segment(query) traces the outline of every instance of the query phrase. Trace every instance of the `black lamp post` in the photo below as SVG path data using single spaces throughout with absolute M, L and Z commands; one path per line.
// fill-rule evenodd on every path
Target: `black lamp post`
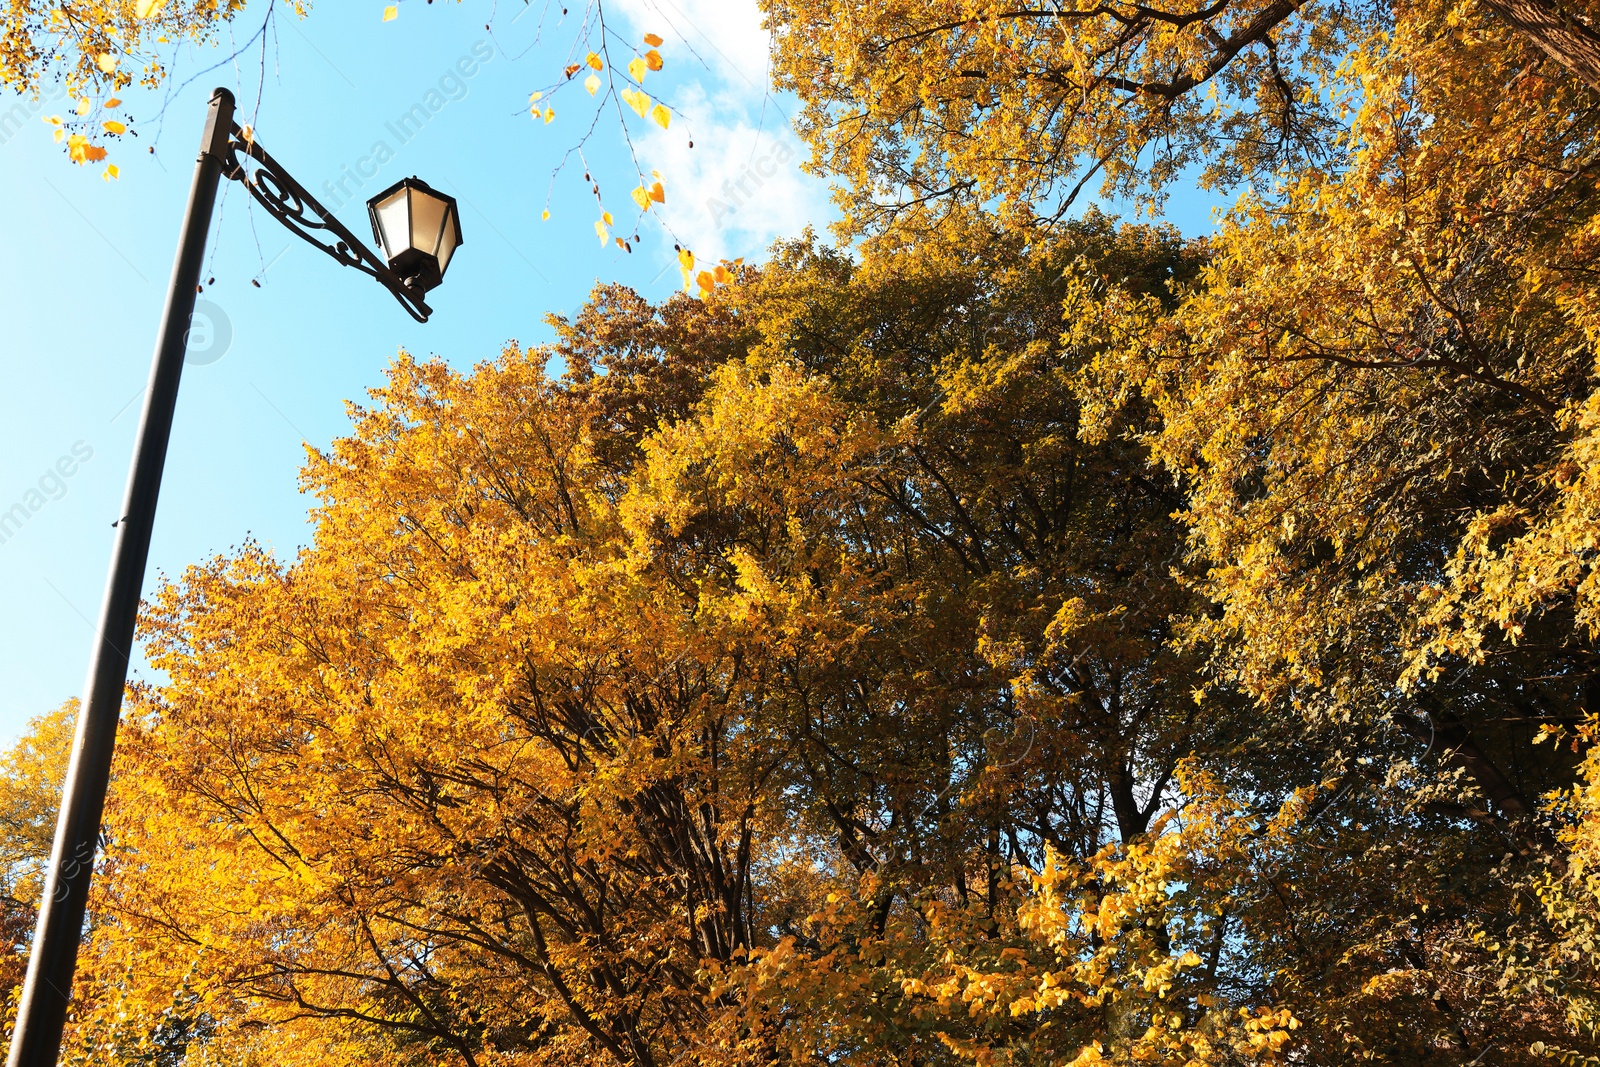
M 136 618 L 189 328 L 197 293 L 209 225 L 221 178 L 240 181 L 270 214 L 336 260 L 376 278 L 421 323 L 432 313 L 422 297 L 441 282 L 455 249 L 462 243 L 455 201 L 413 178 L 385 191 L 368 204 L 375 236 L 385 251 L 382 258 L 357 239 L 234 122 L 234 97 L 221 87 L 212 96 L 144 402 L 122 514 L 118 521 L 110 572 L 76 730 L 36 932 L 9 1053 L 8 1067 L 53 1067 L 58 1057 L 70 996 L 134 634 Z

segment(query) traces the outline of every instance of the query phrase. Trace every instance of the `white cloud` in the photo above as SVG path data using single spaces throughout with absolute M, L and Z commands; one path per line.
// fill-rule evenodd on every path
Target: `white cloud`
M 799 169 L 809 151 L 795 134 L 786 115 L 795 103 L 767 91 L 769 38 L 754 0 L 620 0 L 619 6 L 639 35 L 651 31 L 667 39 L 662 49 L 678 78 L 668 82 L 675 116 L 670 131 L 654 129 L 642 140 L 640 156 L 664 175 L 668 201 L 657 209 L 669 230 L 704 263 L 743 257 L 756 260 L 779 236 L 797 236 L 808 223 L 822 229 L 833 216 L 826 183 Z
M 762 25 L 763 17 L 754 0 L 619 0 L 617 5 L 639 33 L 653 32 L 665 38 L 671 46 L 683 46 L 686 52 L 681 59 L 759 100 L 767 89 L 770 36 Z
M 807 224 L 824 226 L 830 214 L 825 183 L 800 171 L 806 149 L 781 116 L 770 108 L 765 118 L 742 111 L 726 93 L 709 97 L 694 91 L 679 98 L 686 132 L 657 132 L 643 145 L 643 152 L 668 180 L 668 202 L 657 209 L 669 230 L 703 262 L 745 257 L 757 258 L 778 236 L 797 236 Z M 690 133 L 695 147 L 688 147 Z

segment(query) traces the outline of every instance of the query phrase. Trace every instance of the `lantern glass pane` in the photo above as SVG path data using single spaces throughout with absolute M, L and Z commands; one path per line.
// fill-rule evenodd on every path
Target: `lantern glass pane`
M 407 189 L 401 188 L 375 206 L 386 258 L 392 259 L 405 248 L 410 233 L 409 210 L 410 197 Z
M 437 254 L 441 275 L 446 270 L 454 251 L 460 242 L 459 224 L 456 211 L 453 205 L 449 207 Z
M 411 245 L 418 250 L 427 254 L 437 256 L 445 221 L 447 203 L 426 192 L 418 191 L 412 195 L 411 232 Z

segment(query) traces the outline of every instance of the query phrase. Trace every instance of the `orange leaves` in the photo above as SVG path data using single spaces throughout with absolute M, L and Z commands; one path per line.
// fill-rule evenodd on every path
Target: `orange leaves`
M 699 299 L 706 299 L 717 287 L 731 285 L 736 279 L 738 270 L 744 262 L 742 257 L 734 260 L 725 260 L 709 270 L 696 270 L 696 259 L 692 252 L 683 248 L 678 254 L 679 264 L 683 278 L 685 292 L 692 291 L 697 287 Z
M 725 260 L 717 265 L 712 272 L 712 277 L 717 285 L 731 285 L 739 268 L 743 263 L 743 257 L 733 260 Z
M 637 83 L 642 83 L 648 72 L 661 71 L 665 63 L 659 51 L 652 49 L 640 56 L 636 56 L 628 63 L 628 72 L 631 78 Z
M 73 162 L 81 165 L 92 162 L 96 162 L 106 159 L 107 149 L 90 143 L 85 135 L 79 134 L 72 134 L 67 137 L 68 155 Z
M 631 195 L 633 199 L 642 211 L 648 211 L 653 203 L 665 203 L 664 187 L 659 180 L 647 187 L 642 185 L 634 189 Z
M 749 885 L 749 847 L 770 823 L 743 769 L 772 754 L 766 729 L 724 721 L 718 707 L 755 693 L 713 635 L 701 632 L 648 547 L 635 548 L 605 487 L 619 437 L 596 421 L 635 375 L 629 367 L 581 381 L 582 347 L 564 347 L 574 377 L 553 381 L 543 372 L 553 350 L 511 350 L 467 375 L 402 359 L 353 434 L 314 459 L 306 475 L 322 492 L 316 548 L 283 565 L 256 548 L 199 569 L 151 598 L 152 655 L 163 664 L 162 712 L 129 708 L 105 911 L 79 1019 L 129 1017 L 136 1029 L 174 1000 L 168 977 L 194 971 L 221 1040 L 257 1053 L 302 1043 L 316 1054 L 272 1063 L 370 1063 L 409 1020 L 352 1029 L 337 1018 L 372 1002 L 372 979 L 426 938 L 429 975 L 405 988 L 435 991 L 452 1019 L 542 1013 L 541 1038 L 552 1053 L 522 1059 L 550 1067 L 580 1059 L 597 1028 L 609 1042 L 625 1031 L 628 1004 L 657 1018 L 646 1034 L 653 1050 L 688 1047 L 705 1024 L 696 939 L 709 931 L 732 948 L 740 925 L 718 903 Z M 661 342 L 674 353 L 721 341 L 728 328 L 717 314 L 685 300 L 664 330 L 613 318 L 621 351 Z M 558 884 L 509 937 L 524 948 L 502 958 L 478 936 L 514 899 L 495 884 L 507 875 Z M 314 1009 L 285 1011 L 251 974 L 290 975 Z M 651 388 L 652 401 L 686 412 L 692 378 Z M 193 947 L 146 916 L 176 917 L 211 947 L 196 964 Z M 642 981 L 652 962 L 677 953 L 687 960 L 681 981 Z M 687 832 L 698 842 L 676 869 L 669 844 Z M 512 478 L 519 497 L 499 500 L 483 479 Z M 389 560 L 359 564 L 360 546 L 385 542 Z M 563 346 L 585 346 L 593 335 L 559 323 Z M 509 701 L 553 711 L 535 722 Z M 401 588 L 389 588 L 388 567 L 407 573 Z M 583 1000 L 566 1008 L 556 985 Z M 151 966 L 126 978 L 135 955 Z M 698 364 L 667 354 L 667 369 Z M 535 950 L 526 922 L 548 939 Z
M 107 149 L 92 142 L 90 133 L 74 131 L 70 125 L 77 125 L 80 130 L 87 124 L 80 122 L 69 125 L 60 115 L 41 116 L 42 121 L 53 128 L 53 138 L 56 143 L 65 143 L 68 157 L 75 164 L 82 165 L 104 161 L 108 154 Z M 99 127 L 103 133 L 119 137 L 129 131 L 125 122 L 113 119 L 103 119 Z M 94 109 L 91 99 L 81 95 L 75 102 L 74 112 L 80 119 L 88 117 Z M 120 177 L 120 169 L 111 165 L 102 176 L 107 182 Z M 121 100 L 113 96 L 104 101 L 102 108 L 113 109 L 121 105 Z

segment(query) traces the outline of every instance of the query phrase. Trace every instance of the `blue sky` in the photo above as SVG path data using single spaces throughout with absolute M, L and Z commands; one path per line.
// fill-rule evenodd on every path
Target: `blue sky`
M 581 137 L 593 107 L 576 81 L 553 97 L 554 122 L 532 121 L 527 97 L 560 77 L 576 27 L 538 19 L 542 3 L 401 3 L 397 20 L 381 22 L 383 2 L 320 4 L 301 22 L 280 5 L 265 44 L 204 75 L 256 32 L 268 9 L 254 0 L 218 48 L 186 49 L 174 58 L 176 92 L 123 94 L 138 133 L 114 147 L 120 180 L 69 163 L 39 117 L 70 110 L 60 99 L 35 103 L 0 94 L 0 117 L 20 104 L 31 115 L 17 132 L 0 124 L 0 195 L 10 247 L 1 258 L 0 512 L 21 501 L 38 509 L 0 549 L 0 743 L 16 737 L 28 719 L 81 690 L 141 399 L 206 102 L 214 84 L 233 88 L 262 145 L 365 240 L 365 198 L 412 173 L 460 198 L 465 243 L 432 303 L 433 321 L 416 325 L 378 284 L 316 252 L 230 187 L 214 223 L 203 312 L 182 387 L 145 589 L 252 536 L 286 557 L 307 538 L 307 500 L 296 485 L 306 442 L 321 447 L 348 429 L 344 401 L 362 398 L 400 348 L 463 368 L 494 356 L 509 339 L 530 345 L 547 339 L 546 312 L 574 313 L 596 282 L 620 280 L 657 299 L 681 284 L 667 229 L 647 219 L 632 255 L 599 244 L 593 227 L 600 211 L 583 176 L 585 161 L 620 225 L 631 227 L 634 171 L 611 111 L 553 184 L 551 171 Z M 625 39 L 659 33 L 667 67 L 645 83 L 675 107 L 671 129 L 662 131 L 627 112 L 642 167 L 661 171 L 668 196 L 661 221 L 704 259 L 759 256 L 773 239 L 831 219 L 825 184 L 798 171 L 803 152 L 785 120 L 794 103 L 766 93 L 766 41 L 753 0 L 613 0 L 607 13 Z M 1193 197 L 1178 199 L 1172 214 L 1188 233 L 1206 227 L 1208 204 Z M 402 142 L 394 124 L 417 103 L 435 105 L 425 125 Z M 751 196 L 730 195 L 741 176 Z

